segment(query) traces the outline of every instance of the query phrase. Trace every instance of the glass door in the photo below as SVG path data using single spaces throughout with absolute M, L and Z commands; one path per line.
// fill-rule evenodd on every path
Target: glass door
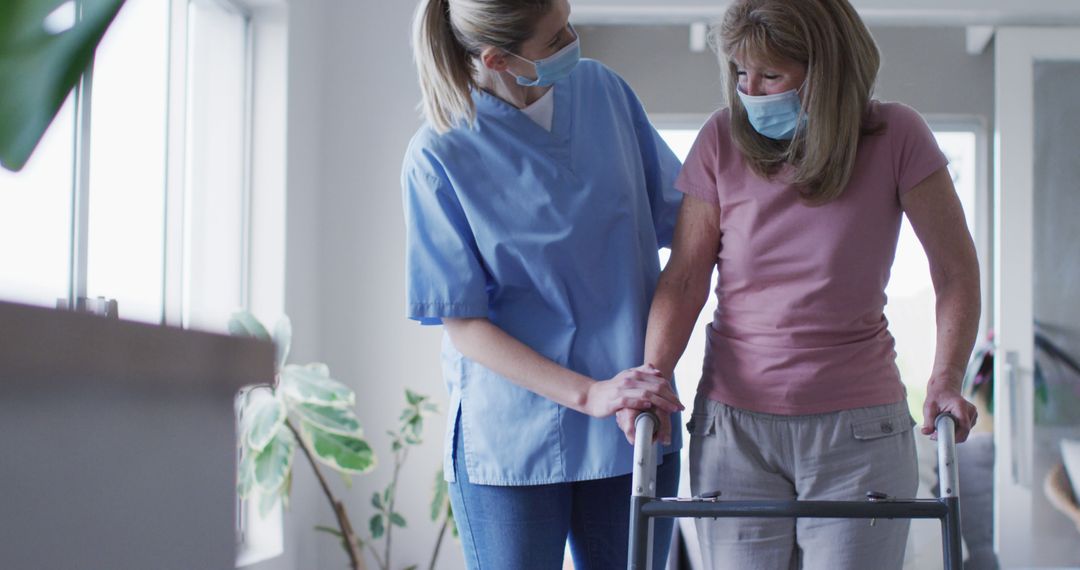
M 1080 568 L 1080 525 L 1067 513 L 1070 502 L 1075 509 L 1075 496 L 1068 496 L 1068 473 L 1062 473 L 1063 451 L 1071 441 L 1080 441 L 1080 370 L 1073 369 L 1080 358 L 1080 193 L 1080 154 L 1080 28 L 1001 28 L 996 35 L 995 311 L 996 323 L 994 418 L 996 438 L 995 481 L 995 544 L 1003 568 Z M 1080 482 L 1079 465 L 1071 475 Z

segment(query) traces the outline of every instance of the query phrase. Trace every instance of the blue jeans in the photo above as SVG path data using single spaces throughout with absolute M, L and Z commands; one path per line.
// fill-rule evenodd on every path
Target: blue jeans
M 566 543 L 568 538 L 576 570 L 619 570 L 627 567 L 631 475 L 577 482 L 522 486 L 475 485 L 470 483 L 464 465 L 460 429 L 455 437 L 454 466 L 456 482 L 449 484 L 450 498 L 469 570 L 561 570 Z M 665 456 L 657 474 L 657 492 L 659 496 L 674 496 L 677 492 L 680 460 L 677 452 Z M 673 518 L 655 519 L 653 553 L 655 570 L 665 569 L 672 534 Z

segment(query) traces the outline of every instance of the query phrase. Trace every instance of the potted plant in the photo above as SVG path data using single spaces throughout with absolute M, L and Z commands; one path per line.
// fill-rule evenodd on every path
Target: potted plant
M 397 429 L 389 431 L 394 462 L 391 481 L 383 491 L 374 493 L 371 504 L 375 511 L 369 520 L 368 534 L 361 536 L 352 522 L 343 502 L 334 495 L 324 473 L 324 468 L 336 472 L 348 483 L 352 476 L 371 472 L 377 465 L 376 455 L 365 438 L 355 411 L 355 393 L 345 384 L 332 378 L 328 367 L 324 363 L 287 364 L 292 333 L 290 321 L 286 316 L 277 323 L 273 335 L 249 312 L 239 311 L 230 318 L 229 329 L 232 334 L 272 341 L 277 349 L 275 377 L 271 383 L 249 387 L 241 394 L 239 442 L 241 457 L 238 469 L 238 493 L 244 500 L 257 501 L 263 514 L 281 501 L 287 506 L 291 485 L 295 453 L 298 448 L 308 460 L 336 517 L 337 527 L 321 526 L 315 528 L 339 537 L 353 570 L 367 569 L 361 551 L 366 547 L 380 570 L 391 570 L 392 528 L 406 526 L 406 518 L 394 508 L 399 476 L 411 448 L 420 444 L 425 417 L 437 411 L 428 398 L 405 389 L 406 404 L 399 418 Z M 434 568 L 441 543 L 448 528 L 457 536 L 442 474 L 437 475 L 430 520 L 440 523 L 440 529 L 428 567 Z M 379 553 L 375 543 L 382 540 L 384 553 Z

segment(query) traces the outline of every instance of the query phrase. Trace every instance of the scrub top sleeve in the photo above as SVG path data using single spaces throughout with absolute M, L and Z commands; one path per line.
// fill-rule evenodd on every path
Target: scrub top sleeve
M 406 221 L 407 316 L 425 325 L 441 324 L 444 317 L 463 318 L 488 316 L 487 274 L 483 267 L 474 237 L 464 211 L 452 187 L 446 181 L 415 169 L 408 169 L 403 176 L 403 196 Z
M 683 195 L 675 189 L 674 184 L 679 174 L 682 164 L 648 119 L 644 109 L 634 94 L 629 91 L 630 102 L 634 105 L 635 125 L 644 166 L 653 223 L 659 247 L 670 247 L 673 238 L 675 225 Z

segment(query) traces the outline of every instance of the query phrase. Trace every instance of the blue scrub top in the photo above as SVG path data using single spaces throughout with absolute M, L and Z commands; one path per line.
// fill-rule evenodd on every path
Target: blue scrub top
M 570 76 L 554 84 L 553 130 L 545 131 L 517 108 L 481 90 L 473 91 L 477 112 L 475 130 L 463 125 L 441 135 L 429 126 L 421 128 L 410 143 L 403 165 L 402 182 L 407 228 L 407 316 L 424 324 L 441 324 L 442 317 L 484 317 L 549 360 L 601 381 L 642 363 L 647 316 L 659 273 L 658 248 L 670 245 L 681 195 L 672 187 L 681 164 L 651 125 L 637 97 L 620 77 L 597 61 L 582 60 Z M 593 419 L 520 387 L 458 352 L 444 333 L 441 366 L 450 395 L 443 472 L 451 478 L 455 421 L 460 411 L 466 470 L 472 483 L 494 485 L 548 484 L 610 477 L 631 473 L 632 451 L 613 417 Z M 681 449 L 680 418 L 675 414 L 672 443 L 662 454 Z

